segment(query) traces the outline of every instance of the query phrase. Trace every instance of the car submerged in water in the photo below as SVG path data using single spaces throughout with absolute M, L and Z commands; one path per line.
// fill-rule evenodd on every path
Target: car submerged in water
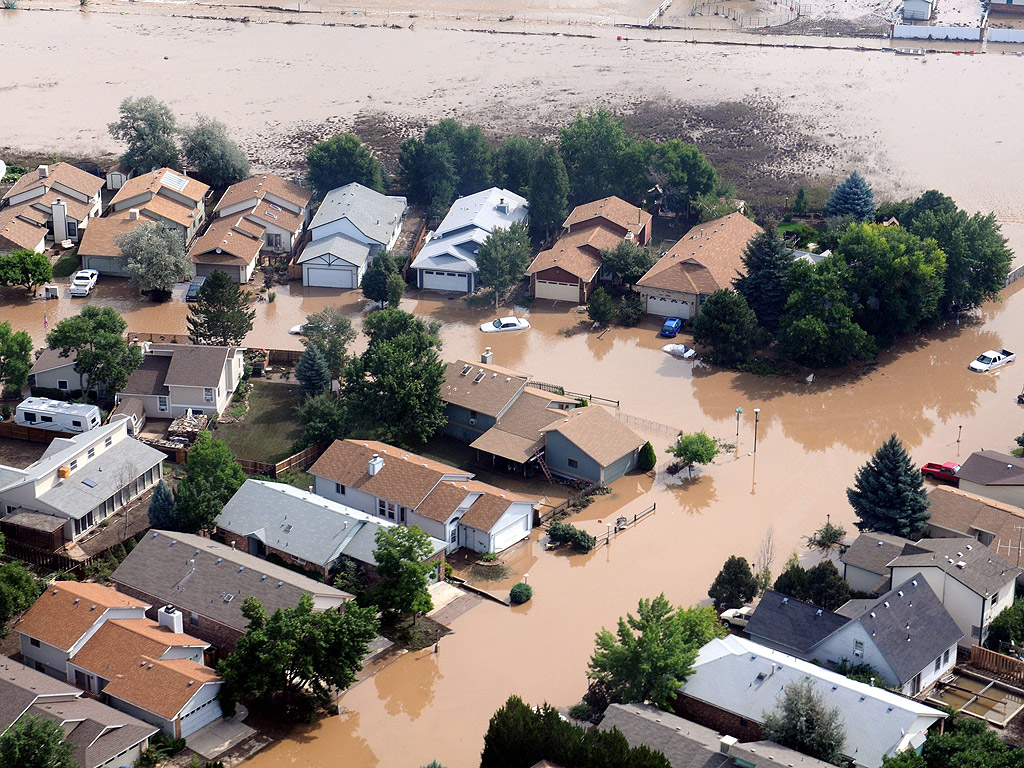
M 530 324 L 526 319 L 513 316 L 507 316 L 484 324 L 479 327 L 481 331 L 487 333 L 523 330 L 530 328 Z
M 99 274 L 97 270 L 91 269 L 83 269 L 74 274 L 70 287 L 70 295 L 74 297 L 81 297 L 88 296 L 95 285 L 98 279 Z

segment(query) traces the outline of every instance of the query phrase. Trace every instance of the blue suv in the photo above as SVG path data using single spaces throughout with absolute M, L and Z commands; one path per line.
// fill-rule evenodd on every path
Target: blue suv
M 660 333 L 661 336 L 670 338 L 675 337 L 682 328 L 684 324 L 682 318 L 673 317 L 666 319 Z

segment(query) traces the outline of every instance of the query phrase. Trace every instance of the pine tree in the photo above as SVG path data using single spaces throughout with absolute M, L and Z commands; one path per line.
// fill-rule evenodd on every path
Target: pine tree
M 923 486 L 922 476 L 911 460 L 900 440 L 894 433 L 856 473 L 854 487 L 846 489 L 848 500 L 859 518 L 856 527 L 862 531 L 875 531 L 910 538 L 922 533 L 929 516 L 927 511 L 929 502 Z
M 830 560 L 825 560 L 807 571 L 805 586 L 807 600 L 820 608 L 827 610 L 834 611 L 850 599 L 850 591 L 849 586 L 839 573 L 834 563 Z
M 164 530 L 174 530 L 177 512 L 174 497 L 169 487 L 161 480 L 154 491 L 148 510 L 149 523 L 152 528 Z
M 806 213 L 808 209 L 808 204 L 805 191 L 803 187 L 800 187 L 796 195 L 793 205 L 793 211 L 799 215 L 802 215 Z
M 777 332 L 780 318 L 784 311 L 788 295 L 786 283 L 790 269 L 795 259 L 793 251 L 784 244 L 776 226 L 770 224 L 767 229 L 750 240 L 742 257 L 745 273 L 733 281 L 734 288 L 746 301 L 755 314 L 760 325 L 773 334 Z
M 250 293 L 241 289 L 223 270 L 214 270 L 199 290 L 196 303 L 190 308 L 190 315 L 187 321 L 190 341 L 194 344 L 229 346 L 239 344 L 252 327 L 255 311 L 249 306 Z
M 758 593 L 758 583 L 747 560 L 742 557 L 730 556 L 725 563 L 709 589 L 708 594 L 714 602 L 716 609 L 721 610 L 740 607 L 751 600 Z
M 588 313 L 591 320 L 596 323 L 605 324 L 611 323 L 615 319 L 617 312 L 614 304 L 611 298 L 606 291 L 602 287 L 598 287 L 591 295 L 587 305 Z
M 825 211 L 828 216 L 836 216 L 841 217 L 849 215 L 858 220 L 869 221 L 873 219 L 875 211 L 875 204 L 872 190 L 865 180 L 858 172 L 854 171 L 848 178 L 834 189 L 830 198 L 826 203 Z
M 531 170 L 528 197 L 531 230 L 538 239 L 543 239 L 552 231 L 560 227 L 567 214 L 570 188 L 566 167 L 558 150 L 554 145 L 546 144 L 538 153 Z
M 644 472 L 648 472 L 656 467 L 657 461 L 657 455 L 650 441 L 648 441 L 641 449 L 638 460 L 638 468 Z
M 326 361 L 318 346 L 310 344 L 306 348 L 296 365 L 295 374 L 300 383 L 300 390 L 303 395 L 316 395 L 325 391 L 330 386 L 331 375 Z

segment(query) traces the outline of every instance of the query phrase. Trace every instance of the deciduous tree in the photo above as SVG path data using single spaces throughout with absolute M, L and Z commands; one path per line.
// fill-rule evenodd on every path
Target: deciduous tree
M 23 287 L 31 291 L 52 279 L 52 266 L 47 255 L 26 249 L 18 249 L 5 253 L 0 253 L 0 285 L 16 286 Z
M 386 187 L 383 166 L 371 153 L 369 149 L 352 133 L 344 133 L 314 144 L 307 150 L 306 160 L 309 171 L 309 181 L 318 195 L 322 197 L 332 190 L 354 182 L 381 193 L 386 192 Z
M 295 375 L 300 383 L 300 391 L 305 396 L 311 396 L 320 394 L 328 390 L 331 384 L 331 375 L 326 361 L 318 346 L 310 344 L 306 348 L 296 366 Z
M 81 768 L 74 758 L 74 746 L 65 739 L 65 731 L 58 719 L 32 715 L 25 715 L 12 724 L 0 738 L 0 765 L 22 768 Z
M 593 322 L 605 325 L 609 324 L 615 320 L 617 313 L 615 305 L 611 298 L 603 287 L 598 287 L 592 292 L 587 304 L 588 315 Z
M 429 537 L 417 526 L 398 525 L 389 527 L 380 526 L 375 535 L 374 558 L 377 562 L 376 573 L 378 580 L 373 587 L 373 599 L 376 606 L 385 614 L 398 617 L 412 616 L 413 624 L 419 614 L 428 612 L 434 607 L 428 588 L 430 572 L 437 567 L 436 563 L 423 562 L 433 553 Z
M 419 202 L 429 203 L 435 208 L 447 207 L 454 195 L 465 196 L 487 189 L 490 179 L 491 149 L 481 130 L 475 125 L 463 126 L 453 119 L 445 119 L 427 128 L 422 138 L 408 138 L 401 146 L 399 161 L 407 187 L 412 197 Z
M 531 231 L 538 240 L 546 239 L 551 233 L 561 227 L 567 215 L 570 185 L 564 161 L 556 146 L 552 144 L 544 144 L 539 151 L 532 167 L 527 197 L 529 206 L 529 219 Z
M 700 196 L 712 193 L 718 184 L 718 177 L 714 168 L 697 146 L 678 139 L 670 139 L 658 145 L 651 162 L 651 175 L 662 188 L 663 203 L 668 210 L 676 212 L 685 211 L 690 202 Z
M 601 251 L 602 263 L 603 267 L 619 277 L 623 283 L 629 286 L 633 285 L 657 263 L 657 257 L 652 250 L 633 241 L 623 240 L 612 249 Z
M 18 392 L 27 384 L 32 365 L 33 342 L 26 331 L 13 331 L 10 321 L 0 321 L 0 394 Z
M 530 263 L 531 254 L 529 233 L 525 224 L 517 222 L 507 228 L 499 227 L 495 228 L 480 246 L 476 255 L 479 282 L 482 286 L 493 290 L 496 309 L 500 299 L 504 298 L 510 289 L 522 280 Z
M 203 529 L 212 530 L 215 518 L 234 494 L 246 480 L 246 475 L 225 442 L 211 438 L 209 432 L 203 431 L 199 435 L 189 451 L 187 460 L 184 466 L 185 477 L 178 483 L 175 496 L 177 511 L 176 529 L 184 532 L 195 533 Z
M 494 152 L 492 159 L 492 180 L 495 185 L 525 197 L 531 187 L 531 180 L 535 162 L 544 145 L 539 139 L 511 136 L 502 142 Z
M 176 142 L 177 126 L 175 116 L 169 107 L 152 96 L 126 97 L 119 106 L 119 120 L 109 124 L 108 129 L 112 137 L 127 144 L 127 150 L 122 157 L 122 163 L 137 173 L 146 173 L 162 167 L 179 167 L 179 154 Z
M 684 468 L 688 470 L 688 474 L 692 477 L 692 466 L 696 464 L 705 465 L 711 463 L 720 451 L 715 441 L 703 430 L 699 432 L 680 434 L 676 442 L 667 448 L 667 452 L 676 458 L 677 472 Z
M 804 599 L 825 610 L 834 611 L 851 599 L 849 586 L 839 573 L 834 563 L 830 560 L 825 560 L 806 571 L 805 592 Z
M 248 178 L 250 172 L 250 163 L 238 144 L 230 137 L 227 127 L 224 123 L 205 115 L 198 115 L 195 123 L 183 130 L 181 136 L 182 154 L 187 165 L 194 170 L 198 177 L 215 188 L 224 188 Z
M 693 338 L 696 343 L 709 346 L 714 359 L 725 364 L 735 364 L 746 360 L 758 343 L 759 333 L 756 315 L 743 296 L 730 288 L 713 292 L 701 306 L 700 314 L 693 320 Z
M 834 189 L 825 207 L 825 211 L 828 216 L 834 216 L 843 217 L 849 215 L 859 221 L 870 221 L 874 218 L 875 208 L 873 192 L 865 180 L 858 172 L 854 171 L 848 178 Z
M 397 274 L 398 270 L 394 257 L 387 251 L 381 251 L 374 256 L 364 273 L 361 284 L 363 294 L 366 298 L 384 305 L 387 301 L 387 277 L 393 274 Z
M 845 740 L 845 730 L 839 709 L 829 705 L 811 680 L 787 684 L 777 708 L 765 717 L 763 728 L 765 738 L 828 763 L 840 764 Z
M 912 461 L 898 437 L 894 433 L 875 453 L 871 459 L 857 471 L 853 487 L 846 490 L 847 497 L 859 519 L 855 524 L 860 531 L 875 531 L 908 538 L 915 537 L 922 532 L 930 516 L 927 511 L 929 504 L 921 473 Z
M 323 393 L 306 399 L 297 409 L 298 420 L 303 429 L 302 441 L 306 446 L 324 443 L 330 443 L 338 439 L 342 439 L 346 436 L 347 413 L 344 403 L 332 392 Z
M 0 638 L 6 637 L 8 630 L 8 622 L 17 615 L 29 609 L 39 596 L 45 583 L 38 579 L 21 563 L 15 560 L 10 560 L 0 565 Z M 0 559 L 3 555 L 5 546 L 4 537 L 0 533 Z
M 755 315 L 760 326 L 774 335 L 778 330 L 780 319 L 785 308 L 788 295 L 787 286 L 788 275 L 795 258 L 792 250 L 785 245 L 776 226 L 770 224 L 764 231 L 754 236 L 747 244 L 742 258 L 744 273 L 732 282 L 736 290 L 745 300 Z
M 143 292 L 150 292 L 154 300 L 167 300 L 175 283 L 191 279 L 194 274 L 194 266 L 185 254 L 181 235 L 169 228 L 156 224 L 142 224 L 131 231 L 116 235 L 115 242 L 121 253 L 120 259 L 122 268 L 136 286 Z
M 578 113 L 572 124 L 560 131 L 560 152 L 564 161 L 574 204 L 583 203 L 614 195 L 630 200 L 638 199 L 647 183 L 647 173 L 654 150 L 653 143 L 639 144 L 624 133 L 623 121 L 615 119 L 607 110 L 591 111 L 587 114 Z
M 751 601 L 758 594 L 758 583 L 747 560 L 742 557 L 730 556 L 708 590 L 708 594 L 714 602 L 716 609 L 720 611 L 730 608 L 738 608 Z
M 303 326 L 303 343 L 308 349 L 311 345 L 318 347 L 325 360 L 332 379 L 340 379 L 348 358 L 347 348 L 355 339 L 356 333 L 352 326 L 351 321 L 338 307 L 327 307 L 319 312 L 308 316 Z
M 80 390 L 85 394 L 87 381 L 90 389 L 96 392 L 98 398 L 101 390 L 111 394 L 123 388 L 128 378 L 142 362 L 142 351 L 137 345 L 127 345 L 124 336 L 128 324 L 113 308 L 88 305 L 79 314 L 60 321 L 46 337 L 48 347 L 59 351 L 61 357 L 75 357 L 74 369 L 80 375 Z
M 198 293 L 196 302 L 191 305 L 187 324 L 192 344 L 230 346 L 238 345 L 252 329 L 255 312 L 250 303 L 251 293 L 242 289 L 222 270 L 217 269 L 205 280 Z

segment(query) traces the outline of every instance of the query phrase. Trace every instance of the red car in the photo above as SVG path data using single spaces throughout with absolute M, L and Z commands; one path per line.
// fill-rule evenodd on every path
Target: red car
M 923 475 L 940 481 L 945 482 L 957 487 L 959 486 L 959 479 L 956 473 L 960 470 L 960 465 L 954 462 L 948 462 L 941 464 L 928 462 L 921 469 Z

